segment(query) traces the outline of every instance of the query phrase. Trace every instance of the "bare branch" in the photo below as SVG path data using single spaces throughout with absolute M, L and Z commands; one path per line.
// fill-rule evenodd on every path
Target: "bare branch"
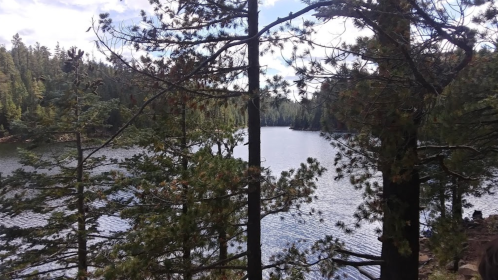
M 421 146 L 416 149 L 419 150 L 427 150 L 431 149 L 448 150 L 457 150 L 461 149 L 475 151 L 473 152 L 479 153 L 481 152 L 474 147 L 465 145 L 458 145 L 452 146 L 448 145 L 446 146 L 428 145 L 424 145 L 426 146 Z
M 338 249 L 335 251 L 344 254 L 346 254 L 362 258 L 373 260 L 381 260 L 383 259 L 379 256 L 378 256 L 367 254 L 358 253 L 350 251 L 343 249 Z

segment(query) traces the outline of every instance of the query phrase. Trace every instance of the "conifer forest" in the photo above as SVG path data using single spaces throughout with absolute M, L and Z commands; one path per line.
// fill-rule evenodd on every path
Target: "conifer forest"
M 457 271 L 466 237 L 463 231 L 464 209 L 471 207 L 468 199 L 495 194 L 498 162 L 498 7 L 493 0 L 303 0 L 299 9 L 261 24 L 263 4 L 256 0 L 150 0 L 135 22 L 121 22 L 114 14 L 100 13 L 86 31 L 93 35 L 98 57 L 80 46 L 27 44 L 22 35 L 11 33 L 11 45 L 0 45 L 0 146 L 16 144 L 19 167 L 8 173 L 0 158 L 0 279 L 58 279 L 287 280 L 310 279 L 320 274 L 321 279 L 349 279 L 342 269 L 350 266 L 364 279 L 397 280 L 419 280 L 419 240 L 423 226 L 431 228 L 430 246 L 442 263 L 453 262 Z M 308 219 L 325 219 L 313 205 L 320 197 L 320 179 L 327 173 L 334 174 L 331 185 L 346 181 L 362 203 L 349 206 L 354 209 L 353 224 L 337 219 L 330 233 L 302 244 L 296 240 L 269 257 L 262 251 L 262 221 L 267 217 L 287 215 L 305 224 Z M 333 146 L 328 166 L 311 157 L 304 158 L 302 164 L 276 174 L 261 155 L 261 126 L 284 126 L 296 130 L 316 131 Z M 316 40 L 318 26 L 337 20 L 348 21 L 349 34 L 361 31 L 354 41 L 325 45 Z M 333 234 L 338 231 L 353 235 L 360 228 L 373 223 L 381 225 L 369 233 L 378 239 L 379 254 L 370 254 L 352 249 L 348 241 Z M 277 55 L 294 74 L 292 79 L 266 70 L 264 55 Z M 112 217 L 126 223 L 126 229 L 103 231 L 99 223 L 103 217 Z M 43 222 L 24 227 L 8 221 L 32 215 L 43 218 Z M 124 158 L 114 158 L 105 152 L 114 149 L 133 151 Z M 243 159 L 234 155 L 234 148 L 242 146 L 248 156 Z M 374 274 L 364 267 L 377 267 Z

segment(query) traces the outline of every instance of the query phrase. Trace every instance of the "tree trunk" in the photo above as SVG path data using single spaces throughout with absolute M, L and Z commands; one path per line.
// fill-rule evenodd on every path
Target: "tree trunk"
M 186 111 L 186 105 L 185 96 L 182 96 L 181 111 L 181 123 L 182 129 L 181 146 L 182 154 L 181 158 L 182 170 L 182 175 L 183 179 L 187 179 L 185 177 L 188 167 L 187 150 Z M 183 257 L 184 267 L 183 280 L 192 280 L 191 265 L 191 248 L 189 244 L 190 234 L 189 236 L 188 230 L 184 227 L 183 240 Z M 184 201 L 182 207 L 182 215 L 188 215 L 188 185 L 182 184 L 183 190 Z M 188 218 L 186 223 L 192 223 Z
M 455 224 L 458 231 L 462 230 L 462 222 L 463 216 L 462 201 L 461 182 L 457 178 L 453 178 L 452 183 L 452 219 Z M 456 254 L 453 258 L 453 271 L 458 271 L 460 258 L 459 254 Z
M 228 194 L 226 190 L 222 189 L 217 192 L 218 197 L 216 201 L 218 212 L 219 218 L 217 225 L 219 248 L 219 260 L 220 262 L 227 259 L 228 255 L 228 248 L 227 239 L 226 226 L 227 222 L 226 217 L 224 214 L 224 210 L 226 206 L 224 202 L 225 198 L 224 197 Z M 218 152 L 218 156 L 220 159 L 223 157 L 221 143 L 219 140 L 217 143 Z M 219 269 L 219 274 L 221 279 L 226 279 L 225 273 L 225 269 Z M 227 158 L 233 156 L 228 153 Z M 227 265 L 223 263 L 219 266 L 224 266 Z
M 454 178 L 452 184 L 452 215 L 454 220 L 459 224 L 461 224 L 463 216 L 462 203 L 462 197 L 461 188 L 460 186 L 461 182 L 456 178 Z
M 381 280 L 418 280 L 419 233 L 419 203 L 420 189 L 419 172 L 415 167 L 402 170 L 401 174 L 406 175 L 405 179 L 395 180 L 393 174 L 391 165 L 383 173 L 383 190 L 384 212 L 383 224 L 382 249 L 381 255 L 384 263 L 381 267 Z M 401 145 L 398 151 L 400 162 L 403 155 L 412 154 L 410 157 L 416 158 L 417 138 L 416 131 L 413 131 L 406 136 L 404 145 Z
M 382 121 L 386 126 L 380 128 L 381 149 L 380 156 L 382 160 L 381 168 L 383 175 L 383 223 L 382 250 L 381 255 L 384 262 L 381 266 L 381 280 L 418 280 L 420 184 L 419 173 L 416 165 L 418 160 L 417 150 L 418 130 L 422 116 L 422 111 L 414 108 L 422 108 L 423 101 L 419 92 L 415 92 L 409 84 L 396 82 L 397 77 L 409 77 L 413 74 L 406 64 L 400 64 L 399 59 L 404 57 L 400 49 L 399 44 L 409 48 L 410 36 L 410 22 L 403 14 L 410 11 L 410 6 L 406 0 L 379 0 L 378 26 L 384 31 L 376 33 L 379 41 L 379 57 L 388 57 L 379 61 L 379 74 L 384 77 L 386 82 L 384 91 L 386 100 L 391 107 L 378 109 L 383 115 Z M 410 112 L 409 118 L 399 111 Z M 410 97 L 401 98 L 403 93 Z
M 440 214 L 442 219 L 445 219 L 446 217 L 446 202 L 445 191 L 445 187 L 443 183 L 440 183 L 439 188 L 439 192 L 438 196 L 439 196 Z
M 81 133 L 77 131 L 76 135 L 77 151 L 78 155 L 77 176 L 77 198 L 78 220 L 77 218 L 78 230 L 77 236 L 78 244 L 78 279 L 85 280 L 87 279 L 87 248 L 85 206 L 84 198 L 83 171 L 83 153 L 82 146 Z
M 249 158 L 248 162 L 249 168 L 250 182 L 248 185 L 248 214 L 247 237 L 248 269 L 248 280 L 262 280 L 261 249 L 261 223 L 260 219 L 261 197 L 260 171 L 261 167 L 260 118 L 260 101 L 259 92 L 260 86 L 259 75 L 259 38 L 256 37 L 248 42 L 248 61 L 249 65 L 248 72 L 249 93 L 251 97 L 248 103 L 248 135 L 249 141 L 248 148 Z M 254 37 L 258 32 L 258 0 L 248 0 L 248 37 Z
M 75 133 L 76 138 L 77 152 L 77 179 L 76 177 L 77 185 L 77 206 L 78 216 L 77 220 L 78 228 L 77 236 L 78 246 L 78 279 L 83 280 L 87 280 L 87 247 L 86 224 L 85 201 L 83 179 L 83 166 L 84 162 L 83 151 L 83 145 L 80 130 Z M 77 88 L 74 88 L 74 92 L 76 96 L 75 115 L 78 124 L 80 112 L 78 91 Z M 77 81 L 79 82 L 79 65 L 77 62 L 75 69 L 75 76 Z

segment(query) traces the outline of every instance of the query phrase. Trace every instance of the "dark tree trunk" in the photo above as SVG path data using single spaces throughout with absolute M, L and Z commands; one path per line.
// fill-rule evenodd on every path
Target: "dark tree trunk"
M 87 262 L 87 240 L 86 225 L 85 200 L 83 180 L 83 166 L 84 162 L 83 151 L 83 146 L 81 132 L 75 132 L 77 151 L 77 176 L 76 180 L 77 190 L 77 209 L 78 213 L 77 224 L 78 229 L 77 236 L 78 247 L 77 251 L 78 255 L 78 280 L 86 280 L 88 267 Z M 80 112 L 78 91 L 75 87 L 74 92 L 76 96 L 75 117 L 79 123 Z M 79 72 L 78 68 L 79 64 L 76 64 L 75 76 L 77 81 L 79 82 Z
M 86 218 L 84 196 L 83 173 L 83 155 L 81 133 L 77 131 L 76 136 L 78 158 L 77 173 L 77 201 L 78 217 L 77 221 L 78 227 L 78 269 L 78 279 L 85 280 L 87 279 L 87 249 L 86 226 Z
M 185 178 L 188 167 L 187 148 L 187 142 L 186 105 L 185 96 L 182 96 L 181 111 L 181 126 L 182 130 L 181 145 L 182 154 L 181 158 L 182 170 L 182 176 L 184 180 Z M 190 227 L 185 227 L 183 235 L 183 253 L 184 271 L 183 280 L 192 280 L 191 265 L 191 248 L 189 242 L 190 236 L 186 228 Z M 182 207 L 182 215 L 188 215 L 188 185 L 183 184 L 183 196 L 184 201 Z M 188 218 L 186 223 L 192 223 Z
M 251 97 L 248 102 L 248 122 L 249 158 L 248 162 L 251 179 L 248 188 L 248 221 L 247 230 L 248 276 L 248 280 L 262 280 L 261 249 L 261 224 L 260 217 L 261 197 L 260 170 L 261 166 L 260 125 L 260 102 L 259 91 L 260 87 L 259 74 L 259 38 L 256 37 L 248 42 L 248 61 L 249 65 L 248 72 L 249 93 Z M 258 0 L 248 0 L 248 33 L 249 37 L 254 37 L 258 32 Z
M 388 167 L 383 173 L 383 191 L 384 211 L 382 245 L 382 258 L 385 262 L 381 267 L 381 280 L 418 280 L 419 233 L 419 204 L 420 188 L 419 173 L 416 168 L 400 171 L 407 176 L 402 180 L 394 180 L 392 172 L 392 167 Z M 406 142 L 399 147 L 398 153 L 400 161 L 408 154 L 412 154 L 410 157 L 416 158 L 417 138 L 416 129 L 406 136 Z
M 439 192 L 438 196 L 439 196 L 440 214 L 442 219 L 445 219 L 446 217 L 446 201 L 445 192 L 445 188 L 444 184 L 441 183 L 439 187 Z
M 227 259 L 228 257 L 228 247 L 227 240 L 226 227 L 225 223 L 222 222 L 219 226 L 218 234 L 219 244 L 219 260 L 221 264 L 220 266 L 224 266 L 227 264 L 225 263 L 221 263 L 222 261 Z M 226 279 L 225 271 L 222 267 L 219 271 L 220 277 L 220 279 Z M 223 220 L 226 217 L 222 217 Z
M 460 187 L 461 182 L 456 178 L 454 178 L 452 184 L 452 215 L 454 220 L 459 224 L 461 224 L 462 219 L 463 215 L 462 204 L 462 200 L 461 185 Z
M 226 260 L 228 256 L 228 249 L 226 227 L 227 222 L 224 214 L 224 210 L 226 206 L 225 199 L 224 197 L 227 195 L 227 191 L 223 189 L 223 190 L 218 191 L 217 196 L 219 197 L 216 201 L 219 218 L 218 216 L 219 221 L 216 226 L 217 226 L 218 237 L 219 247 L 219 258 L 220 264 L 224 260 Z M 223 157 L 221 143 L 219 140 L 217 143 L 218 152 L 218 156 L 220 159 Z M 220 279 L 226 279 L 225 273 L 225 269 L 219 269 Z M 227 156 L 227 158 L 233 156 L 230 152 Z M 223 262 L 220 266 L 226 266 Z
M 456 229 L 459 231 L 462 230 L 462 222 L 463 216 L 462 201 L 461 182 L 457 178 L 453 178 L 452 183 L 452 215 L 453 221 L 456 225 Z M 458 271 L 459 265 L 460 257 L 457 253 L 453 258 L 453 271 Z
M 422 118 L 420 110 L 412 109 L 411 114 L 411 123 L 406 123 L 402 114 L 399 113 L 400 108 L 421 108 L 423 103 L 421 99 L 421 94 L 405 83 L 395 82 L 396 78 L 402 76 L 410 77 L 412 73 L 406 64 L 400 64 L 399 58 L 404 57 L 398 45 L 404 45 L 409 48 L 410 36 L 410 21 L 404 17 L 404 12 L 410 12 L 409 3 L 403 0 L 379 0 L 379 9 L 378 24 L 382 31 L 377 33 L 379 44 L 380 56 L 389 58 L 379 61 L 379 73 L 388 81 L 384 92 L 388 93 L 385 98 L 392 107 L 379 109 L 385 117 L 381 120 L 387 125 L 380 128 L 382 144 L 380 156 L 383 162 L 381 167 L 383 175 L 383 223 L 382 250 L 381 255 L 384 262 L 381 266 L 381 280 L 418 280 L 419 234 L 420 180 L 417 165 L 418 158 L 417 151 L 418 129 Z M 401 93 L 409 94 L 410 98 L 400 98 Z

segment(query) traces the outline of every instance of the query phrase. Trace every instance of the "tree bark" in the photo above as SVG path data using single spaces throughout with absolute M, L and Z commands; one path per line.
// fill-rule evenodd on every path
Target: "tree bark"
M 423 101 L 420 92 L 416 92 L 408 84 L 387 82 L 385 86 L 386 97 L 393 105 L 389 108 L 378 108 L 384 115 L 383 119 L 388 127 L 381 128 L 380 138 L 382 142 L 380 155 L 382 161 L 381 170 L 383 174 L 383 223 L 382 250 L 381 255 L 384 262 L 381 266 L 381 280 L 418 280 L 419 229 L 420 185 L 419 172 L 416 165 L 418 160 L 417 150 L 418 130 L 421 121 L 422 113 L 413 108 L 422 108 Z M 410 36 L 410 21 L 404 17 L 405 13 L 410 11 L 408 2 L 404 0 L 379 0 L 379 9 L 378 24 L 382 32 L 378 31 L 379 49 L 380 57 L 390 58 L 379 61 L 379 72 L 387 81 L 391 81 L 393 77 L 402 76 L 410 77 L 412 73 L 406 64 L 400 64 L 398 59 L 403 56 L 399 45 L 403 45 L 409 48 Z M 405 117 L 398 111 L 402 108 L 411 108 L 410 117 Z M 409 98 L 400 98 L 401 93 L 409 94 Z
M 78 229 L 77 237 L 78 243 L 78 279 L 85 280 L 87 279 L 87 249 L 86 226 L 86 218 L 84 196 L 83 173 L 83 153 L 82 146 L 81 133 L 77 131 L 76 136 L 78 158 L 77 173 L 77 199 L 78 219 L 77 218 Z
M 459 224 L 461 224 L 463 218 L 462 201 L 461 183 L 459 179 L 457 178 L 453 178 L 452 183 L 452 215 L 454 220 Z
M 181 126 L 182 132 L 181 143 L 182 157 L 181 155 L 182 172 L 182 176 L 185 181 L 185 176 L 188 168 L 187 149 L 186 107 L 185 95 L 182 95 L 181 106 Z M 192 280 L 191 263 L 191 248 L 189 242 L 190 236 L 187 229 L 184 229 L 183 238 L 183 257 L 184 267 L 183 280 Z M 183 183 L 183 196 L 184 201 L 182 207 L 182 215 L 188 215 L 188 185 Z M 187 219 L 188 223 L 192 222 L 188 219 Z
M 261 230 L 260 213 L 261 203 L 260 174 L 261 164 L 260 121 L 260 102 L 259 91 L 260 87 L 259 70 L 259 38 L 256 37 L 248 42 L 248 61 L 249 65 L 248 72 L 249 93 L 251 97 L 248 102 L 248 134 L 249 142 L 248 146 L 249 160 L 248 159 L 250 182 L 248 185 L 248 214 L 247 237 L 248 269 L 248 280 L 262 280 L 261 245 Z M 249 37 L 254 37 L 258 32 L 258 0 L 248 0 L 248 33 Z
M 383 171 L 383 195 L 384 207 L 382 249 L 381 255 L 384 262 L 381 266 L 381 280 L 418 280 L 419 233 L 419 203 L 420 189 L 419 174 L 418 170 L 414 169 L 405 171 L 410 173 L 408 179 L 401 181 L 393 181 L 392 170 L 389 168 Z M 416 153 L 417 141 L 416 132 L 413 133 L 407 137 L 406 146 L 401 147 L 398 153 Z
M 77 158 L 77 176 L 76 180 L 77 190 L 77 206 L 78 216 L 77 220 L 78 228 L 77 236 L 78 246 L 77 253 L 78 251 L 78 279 L 82 280 L 86 280 L 88 267 L 87 262 L 87 247 L 86 224 L 85 201 L 83 179 L 83 166 L 84 162 L 81 132 L 76 132 Z M 80 111 L 78 91 L 75 87 L 74 92 L 76 96 L 75 116 L 79 124 Z M 77 81 L 79 81 L 79 63 L 77 63 L 75 69 L 75 76 Z
M 446 217 L 446 202 L 445 191 L 445 187 L 443 183 L 440 183 L 439 186 L 439 194 L 438 192 L 439 200 L 440 214 L 442 219 L 445 219 Z
M 460 231 L 462 228 L 463 211 L 462 206 L 462 197 L 461 186 L 462 182 L 457 178 L 453 178 L 452 183 L 452 218 L 454 223 L 456 223 L 456 229 Z M 460 257 L 457 253 L 453 258 L 453 271 L 458 271 L 459 265 Z

